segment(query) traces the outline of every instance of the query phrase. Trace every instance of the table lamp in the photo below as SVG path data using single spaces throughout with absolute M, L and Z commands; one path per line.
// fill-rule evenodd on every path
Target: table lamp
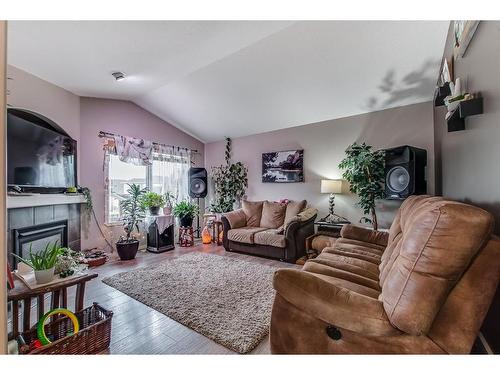
M 335 199 L 335 194 L 342 194 L 342 184 L 343 180 L 338 179 L 336 180 L 321 180 L 321 193 L 330 193 L 329 202 L 329 214 L 322 220 L 327 221 L 346 221 L 346 219 L 337 215 L 334 213 Z

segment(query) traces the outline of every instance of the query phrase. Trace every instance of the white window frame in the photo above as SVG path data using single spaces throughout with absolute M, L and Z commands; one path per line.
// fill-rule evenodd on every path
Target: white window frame
M 109 195 L 111 191 L 109 187 L 105 189 L 105 225 L 110 226 L 119 226 L 123 225 L 123 220 L 111 221 L 109 219 Z M 153 183 L 153 165 L 145 165 L 146 171 L 146 188 L 151 191 Z M 105 177 L 110 185 L 111 181 L 109 175 L 109 171 L 111 156 L 117 156 L 111 153 L 106 153 L 104 162 L 105 164 Z M 169 155 L 171 158 L 180 160 L 177 162 L 182 163 L 182 157 L 175 155 Z M 155 155 L 161 155 L 157 152 L 153 152 L 153 159 L 155 159 Z M 185 177 L 187 180 L 188 176 Z

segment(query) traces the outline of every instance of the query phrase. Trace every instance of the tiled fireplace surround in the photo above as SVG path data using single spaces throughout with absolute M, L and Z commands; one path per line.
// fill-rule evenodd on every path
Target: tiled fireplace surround
M 33 227 L 40 225 L 67 221 L 67 236 L 68 246 L 76 250 L 80 250 L 81 246 L 80 213 L 81 208 L 79 203 L 72 203 L 70 204 L 60 204 L 30 207 L 14 208 L 8 208 L 8 229 L 7 231 L 9 259 L 12 264 L 12 258 L 10 254 L 14 252 L 15 236 L 15 230 Z

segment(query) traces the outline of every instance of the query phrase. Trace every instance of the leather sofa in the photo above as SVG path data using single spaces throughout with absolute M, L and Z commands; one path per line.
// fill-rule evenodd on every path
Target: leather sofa
M 375 231 L 350 225 L 345 226 L 333 246 L 325 248 L 317 258 L 307 261 L 301 270 L 291 269 L 279 269 L 274 276 L 274 287 L 277 291 L 272 312 L 270 338 L 272 353 L 407 353 L 418 354 L 433 353 L 444 354 L 448 353 L 463 354 L 469 353 L 494 296 L 500 277 L 500 241 L 491 235 L 494 221 L 489 213 L 479 208 L 437 197 L 413 196 L 404 201 L 388 233 Z
M 305 255 L 305 239 L 314 233 L 314 221 L 317 215 L 317 209 L 307 208 L 307 201 L 303 201 L 290 201 L 286 203 L 263 201 L 254 202 L 242 201 L 242 208 L 223 215 L 221 220 L 223 224 L 223 245 L 226 251 L 240 252 L 273 258 L 292 263 L 297 259 Z

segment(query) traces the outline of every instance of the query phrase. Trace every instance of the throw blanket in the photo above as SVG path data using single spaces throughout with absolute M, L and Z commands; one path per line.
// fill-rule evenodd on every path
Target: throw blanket
M 115 135 L 114 137 L 116 152 L 120 160 L 124 162 L 130 163 L 136 165 L 151 165 L 152 161 L 152 156 L 153 142 L 131 137 L 127 137 L 118 135 Z

